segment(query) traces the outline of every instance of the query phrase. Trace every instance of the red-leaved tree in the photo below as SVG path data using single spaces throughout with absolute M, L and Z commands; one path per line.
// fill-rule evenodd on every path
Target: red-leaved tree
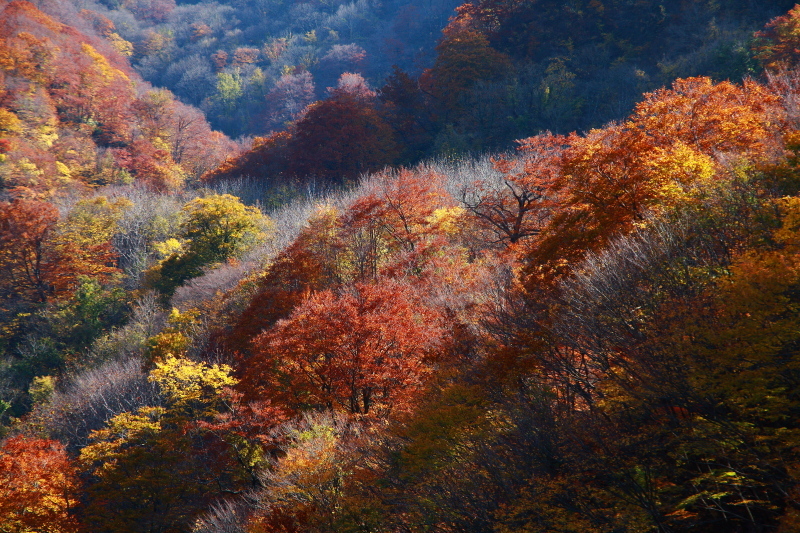
M 275 327 L 255 339 L 256 354 L 250 362 L 250 372 L 259 374 L 264 394 L 294 408 L 321 408 L 346 411 L 353 414 L 380 415 L 410 406 L 431 370 L 425 359 L 444 337 L 437 316 L 418 302 L 408 285 L 392 281 L 383 281 L 374 284 L 359 284 L 338 294 L 330 290 L 315 293 L 297 307 L 287 319 L 278 322 Z

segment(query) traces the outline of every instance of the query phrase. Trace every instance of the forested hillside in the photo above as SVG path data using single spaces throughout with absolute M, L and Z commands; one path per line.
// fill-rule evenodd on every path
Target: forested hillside
M 433 2 L 175 2 L 171 0 L 12 0 L 0 12 L 0 531 L 18 533 L 522 532 L 605 533 L 795 532 L 800 528 L 800 7 L 784 2 L 483 1 L 459 6 Z
M 213 125 L 231 136 L 262 134 L 283 128 L 309 103 L 326 95 L 327 87 L 335 86 L 339 74 L 353 71 L 380 83 L 396 64 L 406 70 L 418 71 L 429 63 L 435 53 L 434 46 L 458 2 L 454 0 L 403 1 L 337 0 L 318 2 L 295 2 L 280 0 L 177 1 L 173 0 L 84 0 L 79 4 L 113 21 L 119 35 L 131 44 L 126 52 L 135 68 L 148 82 L 171 89 L 183 102 L 202 107 Z
M 343 64 L 334 74 L 347 70 L 335 85 L 332 77 L 325 82 L 327 93 L 316 84 L 319 102 L 305 109 L 323 62 L 292 66 L 288 56 L 264 61 L 275 67 L 293 70 L 294 78 L 281 77 L 266 100 L 271 106 L 281 94 L 280 116 L 296 118 L 283 129 L 259 120 L 249 132 L 257 135 L 248 153 L 211 174 L 208 178 L 247 176 L 272 183 L 283 178 L 355 179 L 365 170 L 379 170 L 387 165 L 412 165 L 430 157 L 509 149 L 512 141 L 545 131 L 563 134 L 591 129 L 628 115 L 643 93 L 671 84 L 675 79 L 700 75 L 735 82 L 760 73 L 760 65 L 754 57 L 754 35 L 771 17 L 790 8 L 793 2 L 678 2 L 638 1 L 521 2 L 494 0 L 461 5 L 443 31 L 433 58 L 420 69 L 403 63 L 381 73 Z M 356 117 L 343 128 L 341 116 Z M 346 92 L 358 95 L 348 99 Z
M 614 0 L 539 1 L 494 0 L 460 4 L 456 0 L 410 1 L 335 0 L 323 2 L 250 1 L 82 0 L 77 3 L 111 21 L 135 69 L 151 84 L 169 89 L 184 102 L 202 108 L 214 127 L 233 137 L 248 135 L 262 136 L 285 129 L 310 102 L 326 98 L 343 72 L 360 74 L 375 91 L 386 84 L 383 119 L 391 123 L 400 144 L 412 143 L 400 157 L 405 165 L 442 151 L 458 152 L 504 148 L 514 139 L 526 137 L 544 129 L 561 133 L 598 126 L 629 113 L 642 93 L 671 83 L 675 78 L 704 75 L 736 81 L 759 70 L 748 51 L 753 32 L 794 4 L 789 0 L 712 2 L 705 0 L 675 2 Z M 412 88 L 391 77 L 394 65 L 416 82 Z M 457 6 L 459 11 L 442 36 L 441 32 Z M 427 100 L 424 109 L 413 104 L 420 98 Z

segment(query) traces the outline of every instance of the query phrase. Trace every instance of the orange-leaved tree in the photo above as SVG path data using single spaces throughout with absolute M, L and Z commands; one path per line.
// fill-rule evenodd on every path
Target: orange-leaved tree
M 373 177 L 366 185 L 364 194 L 351 204 L 342 218 L 343 238 L 351 254 L 355 277 L 359 279 L 372 279 L 379 275 L 391 260 L 399 254 L 419 255 L 425 249 L 424 244 L 433 240 L 440 231 L 435 214 L 438 208 L 452 207 L 453 201 L 444 189 L 444 175 L 431 171 L 413 171 L 402 169 L 396 172 L 385 172 Z
M 763 31 L 756 33 L 756 38 L 752 46 L 755 56 L 767 70 L 778 70 L 784 67 L 793 67 L 800 58 L 800 17 L 800 5 L 795 5 L 787 14 L 777 17 L 769 22 Z
M 295 306 L 304 300 L 311 292 L 340 286 L 348 277 L 340 233 L 342 229 L 338 211 L 330 206 L 322 205 L 308 220 L 293 243 L 277 256 L 259 279 L 258 291 L 248 307 L 237 319 L 231 330 L 222 336 L 221 341 L 229 350 L 237 352 L 244 357 L 251 353 L 250 341 L 264 330 L 273 326 L 279 319 L 286 318 Z M 247 382 L 252 376 L 244 372 L 241 378 Z M 243 391 L 247 394 L 249 387 L 244 387 Z
M 406 409 L 421 390 L 431 369 L 425 360 L 442 340 L 443 334 L 436 313 L 421 304 L 407 285 L 394 281 L 382 280 L 373 284 L 360 284 L 337 293 L 329 289 L 315 293 L 298 306 L 287 319 L 280 321 L 270 330 L 255 339 L 256 354 L 250 362 L 250 374 L 257 374 L 263 393 L 293 408 L 320 408 L 345 411 L 355 414 L 384 415 L 394 409 Z
M 58 218 L 58 210 L 50 203 L 34 200 L 19 199 L 12 202 L 0 204 L 0 273 L 4 297 L 18 297 L 39 302 L 46 302 L 56 286 L 65 273 L 58 268 L 63 258 L 50 244 Z
M 612 238 L 643 223 L 648 213 L 660 213 L 682 205 L 697 204 L 713 185 L 739 163 L 756 164 L 767 162 L 780 156 L 781 143 L 775 127 L 784 119 L 776 98 L 765 86 L 752 81 L 737 85 L 727 82 L 715 84 L 708 77 L 676 80 L 671 89 L 661 89 L 647 95 L 627 121 L 591 131 L 583 137 L 573 133 L 564 152 L 560 175 L 554 180 L 553 189 L 561 196 L 558 209 L 532 248 L 528 272 L 538 278 L 552 278 L 563 274 L 588 251 L 600 249 Z
M 11 533 L 25 533 L 33 531 L 45 533 L 70 533 L 78 531 L 78 524 L 71 512 L 78 503 L 78 491 L 79 482 L 75 470 L 62 444 L 56 441 L 29 437 L 21 434 L 7 439 L 0 447 L 0 531 Z
M 465 187 L 461 194 L 461 201 L 479 223 L 495 235 L 494 241 L 514 244 L 527 237 L 538 235 L 551 214 L 556 204 L 553 186 L 561 171 L 561 157 L 567 142 L 567 137 L 546 133 L 520 141 L 519 150 L 525 154 L 520 162 L 507 158 L 500 158 L 494 161 L 495 168 L 503 174 L 498 181 L 477 180 Z
M 68 225 L 59 226 L 58 209 L 47 201 L 21 199 L 0 203 L 0 275 L 4 298 L 21 298 L 26 301 L 44 303 L 53 298 L 61 298 L 70 294 L 77 288 L 79 276 L 106 276 L 116 270 L 112 265 L 114 257 L 108 240 L 110 233 L 102 243 L 102 235 L 86 234 L 80 230 L 98 230 L 101 220 L 83 224 L 73 218 Z

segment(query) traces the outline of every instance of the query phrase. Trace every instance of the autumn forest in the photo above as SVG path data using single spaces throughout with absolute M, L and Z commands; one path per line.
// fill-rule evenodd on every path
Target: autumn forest
M 0 0 L 0 533 L 791 533 L 800 531 L 800 4 L 781 0 L 314 0 Z

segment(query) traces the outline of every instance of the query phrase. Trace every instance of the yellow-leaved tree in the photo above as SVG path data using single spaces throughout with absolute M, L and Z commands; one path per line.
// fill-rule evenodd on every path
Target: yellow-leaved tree
M 229 194 L 213 194 L 202 198 L 197 198 L 187 203 L 183 208 L 184 220 L 181 224 L 178 235 L 182 243 L 181 247 L 156 266 L 151 274 L 156 280 L 152 284 L 165 295 L 171 295 L 176 288 L 188 280 L 201 275 L 204 267 L 228 260 L 264 239 L 272 228 L 272 222 L 255 207 L 245 205 L 236 197 Z
M 112 418 L 105 428 L 91 433 L 91 443 L 81 451 L 80 461 L 88 479 L 85 523 L 95 532 L 140 532 L 173 531 L 180 524 L 186 524 L 209 503 L 211 498 L 238 483 L 234 465 L 200 426 L 203 421 L 211 421 L 226 408 L 224 389 L 236 383 L 227 365 L 211 365 L 169 355 L 157 363 L 148 378 L 160 387 L 162 400 L 161 405 L 143 407 L 135 412 L 125 412 Z

